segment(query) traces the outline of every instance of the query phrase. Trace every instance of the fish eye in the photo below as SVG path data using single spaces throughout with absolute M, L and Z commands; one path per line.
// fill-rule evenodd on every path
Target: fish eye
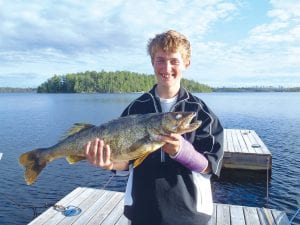
M 175 118 L 178 120 L 182 118 L 182 114 L 177 114 Z

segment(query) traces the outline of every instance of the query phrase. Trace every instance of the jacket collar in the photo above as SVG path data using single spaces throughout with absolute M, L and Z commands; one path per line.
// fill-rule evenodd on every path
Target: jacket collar
M 180 88 L 179 90 L 177 102 L 181 101 L 186 100 L 189 98 L 189 94 L 185 88 L 181 87 Z M 157 86 L 157 84 L 155 84 L 151 90 L 148 92 L 151 94 L 156 98 L 155 95 L 156 97 L 155 93 L 155 90 Z

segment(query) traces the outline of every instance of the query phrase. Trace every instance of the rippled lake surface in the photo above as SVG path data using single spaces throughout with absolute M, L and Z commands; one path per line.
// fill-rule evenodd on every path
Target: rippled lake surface
M 126 106 L 140 94 L 38 94 L 34 93 L 24 94 L 0 94 L 0 151 L 3 155 L 0 161 L 0 224 L 26 224 L 33 219 L 35 213 L 39 214 L 62 198 L 78 186 L 102 188 L 113 173 L 94 167 L 83 161 L 71 166 L 63 159 L 53 161 L 42 173 L 35 185 L 27 186 L 23 178 L 23 170 L 17 160 L 19 155 L 27 150 L 54 145 L 75 122 L 83 122 L 99 124 L 118 117 Z M 274 208 L 280 210 L 285 211 L 290 219 L 300 205 L 300 93 L 200 93 L 196 95 L 204 100 L 220 119 L 225 128 L 246 129 L 254 129 L 272 153 L 273 159 L 272 175 L 268 182 L 267 173 L 262 173 L 227 171 L 222 172 L 220 179 L 213 181 L 214 202 L 260 207 Z M 123 177 L 114 177 L 106 188 L 111 190 L 124 191 L 127 179 Z M 293 224 L 300 224 L 299 215 Z

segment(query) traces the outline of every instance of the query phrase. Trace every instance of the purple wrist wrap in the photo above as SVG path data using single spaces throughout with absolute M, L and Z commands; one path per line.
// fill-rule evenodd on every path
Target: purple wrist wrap
M 191 170 L 197 172 L 202 172 L 207 168 L 208 164 L 208 162 L 206 158 L 201 154 L 194 149 L 193 145 L 182 137 L 182 139 L 180 149 L 178 153 L 174 156 L 172 157 L 171 155 L 171 158 L 175 160 Z

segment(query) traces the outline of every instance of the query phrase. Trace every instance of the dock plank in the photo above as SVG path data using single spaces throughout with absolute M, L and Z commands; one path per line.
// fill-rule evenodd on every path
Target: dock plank
M 121 201 L 123 197 L 123 193 L 117 192 L 115 192 L 115 193 L 106 203 L 101 209 L 101 210 L 96 211 L 95 215 L 93 216 L 91 220 L 90 220 L 85 223 L 90 225 L 93 224 L 102 224 L 105 220 L 106 218 L 111 212 L 115 206 L 115 204 L 119 203 L 119 201 Z
M 30 224 L 56 224 L 60 225 L 65 224 L 72 224 L 77 225 L 82 224 L 115 225 L 127 225 L 128 221 L 123 214 L 123 204 L 124 193 L 112 191 L 89 188 L 82 188 L 80 187 L 71 192 L 71 193 L 58 202 L 78 206 L 83 210 L 78 216 L 66 217 L 60 212 L 56 211 L 51 208 L 32 221 Z M 271 209 L 260 208 L 231 205 L 214 203 L 214 208 L 212 217 L 208 224 L 209 225 L 284 225 L 288 225 L 288 219 L 285 213 L 277 210 Z M 43 221 L 39 219 L 43 217 Z M 96 198 L 93 201 L 92 198 Z
M 246 144 L 244 139 L 243 138 L 243 130 L 240 130 L 236 129 L 236 134 L 238 141 L 240 145 L 241 152 L 248 152 L 248 148 Z
M 231 221 L 231 225 L 246 225 L 243 211 L 243 207 L 241 206 L 234 205 L 230 205 L 230 211 Z
M 232 135 L 232 131 L 233 130 L 229 129 L 225 131 L 225 142 L 227 143 L 227 147 L 226 151 L 229 152 L 235 152 L 235 151 L 233 143 Z
M 244 207 L 243 210 L 244 210 L 245 220 L 247 225 L 261 225 L 260 221 L 256 208 L 252 207 Z
M 224 135 L 223 148 L 227 150 L 228 153 L 230 150 L 229 146 L 228 145 L 228 131 L 227 133 L 225 129 L 224 131 Z
M 239 142 L 238 139 L 239 134 L 236 129 L 232 129 L 232 137 L 234 148 L 235 148 L 235 152 L 242 152 L 242 147 Z
M 215 205 L 217 213 L 217 223 L 215 224 L 220 225 L 226 225 L 230 224 L 230 214 L 229 205 L 221 204 L 217 204 L 219 205 Z
M 128 220 L 123 214 L 116 223 L 115 225 L 128 225 Z
M 123 214 L 124 201 L 122 200 L 118 202 L 116 206 L 110 214 L 106 218 L 103 222 L 102 225 L 107 225 L 116 224 L 119 220 L 120 218 Z

